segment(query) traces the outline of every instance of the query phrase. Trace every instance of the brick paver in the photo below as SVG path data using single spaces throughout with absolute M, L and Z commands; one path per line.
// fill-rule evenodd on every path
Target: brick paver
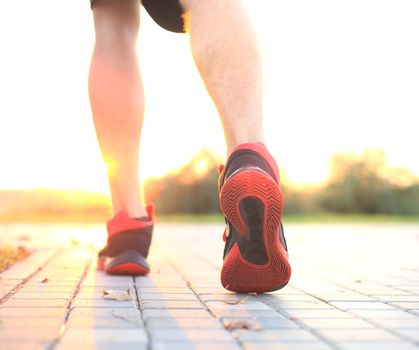
M 25 243 L 33 252 L 29 258 L 0 274 L 0 348 L 15 350 L 34 349 L 56 350 L 77 349 L 193 350 L 266 350 L 273 349 L 298 350 L 419 349 L 419 231 L 419 225 L 286 225 L 293 272 L 291 283 L 282 290 L 257 296 L 231 293 L 222 288 L 219 281 L 223 243 L 221 239 L 223 225 L 161 224 L 156 227 L 150 262 L 153 270 L 147 277 L 108 276 L 96 269 L 96 249 L 104 240 L 104 229 L 98 226 L 32 225 L 0 225 L 1 234 L 17 241 L 22 234 L 26 235 Z M 129 290 L 131 301 L 105 300 L 102 295 L 104 289 Z

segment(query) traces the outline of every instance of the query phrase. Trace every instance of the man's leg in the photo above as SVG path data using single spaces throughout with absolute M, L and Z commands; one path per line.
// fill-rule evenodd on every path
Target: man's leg
M 139 167 L 139 147 L 144 108 L 144 94 L 136 54 L 136 43 L 139 26 L 139 0 L 94 0 L 93 10 L 96 34 L 96 42 L 93 55 L 89 79 L 89 88 L 92 110 L 98 139 L 102 153 L 108 167 L 108 174 L 112 198 L 113 210 L 115 215 L 107 224 L 108 237 L 106 246 L 98 253 L 98 267 L 110 274 L 139 275 L 147 274 L 150 268 L 146 260 L 150 246 L 154 221 L 152 206 L 144 208 L 140 198 Z
M 190 15 L 190 31 L 192 52 L 197 66 L 209 92 L 214 101 L 220 115 L 223 124 L 226 142 L 229 154 L 238 145 L 246 142 L 263 141 L 262 90 L 262 70 L 261 57 L 253 28 L 240 0 L 221 1 L 217 0 L 181 0 L 181 4 Z
M 220 176 L 220 206 L 226 219 L 224 260 L 221 275 L 221 281 L 224 287 L 234 292 L 266 292 L 280 289 L 288 283 L 291 274 L 286 243 L 281 222 L 282 202 L 277 164 L 266 148 L 263 143 L 262 81 L 261 60 L 256 38 L 249 20 L 244 10 L 241 0 L 181 0 L 183 6 L 189 13 L 192 52 L 197 66 L 219 112 L 223 124 L 229 156 L 225 167 Z
M 122 210 L 126 211 L 131 217 L 139 217 L 148 216 L 143 204 L 142 205 L 139 178 L 139 145 L 144 109 L 144 95 L 136 53 L 136 44 L 139 25 L 140 2 L 136 0 L 95 0 L 93 9 L 96 39 L 92 60 L 89 79 L 89 92 L 96 131 L 102 154 L 107 164 L 114 214 Z

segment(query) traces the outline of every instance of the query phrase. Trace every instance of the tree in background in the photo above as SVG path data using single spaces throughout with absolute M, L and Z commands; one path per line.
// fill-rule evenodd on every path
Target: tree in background
M 220 161 L 211 151 L 204 149 L 198 152 L 188 163 L 177 171 L 162 178 L 154 178 L 146 180 L 145 189 L 145 195 L 147 202 L 154 202 L 158 213 L 166 214 L 183 213 L 197 214 L 208 213 L 215 213 L 219 212 L 219 206 L 217 186 L 218 178 L 218 165 Z
M 419 214 L 419 185 L 416 178 L 405 169 L 390 168 L 387 164 L 384 152 L 380 150 L 368 150 L 359 155 L 341 154 L 334 155 L 331 161 L 330 178 L 323 190 L 318 194 L 321 207 L 330 212 L 375 214 L 379 213 L 408 215 Z
M 419 181 L 406 169 L 389 168 L 383 150 L 367 150 L 359 155 L 340 153 L 333 156 L 330 163 L 330 176 L 327 182 L 321 186 L 313 187 L 294 188 L 286 184 L 282 186 L 284 197 L 284 215 L 299 215 L 325 213 L 362 214 L 380 214 L 419 215 Z M 201 150 L 183 167 L 176 172 L 157 179 L 149 179 L 146 183 L 145 193 L 147 201 L 156 203 L 156 208 L 159 214 L 192 214 L 219 213 L 219 205 L 217 188 L 219 159 L 209 150 Z

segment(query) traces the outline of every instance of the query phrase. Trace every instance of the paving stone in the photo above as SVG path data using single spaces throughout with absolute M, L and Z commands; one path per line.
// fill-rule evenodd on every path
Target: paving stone
M 0 345 L 4 342 L 13 342 L 26 341 L 24 342 L 30 341 L 34 342 L 47 341 L 51 341 L 57 337 L 59 333 L 59 328 L 21 328 L 23 329 L 16 328 L 0 328 Z
M 36 342 L 26 341 L 28 340 L 20 341 L 15 341 L 1 340 L 2 349 L 3 348 L 9 350 L 29 350 L 27 349 L 34 350 L 44 350 L 47 348 L 48 342 L 44 342 L 40 341 Z
M 338 345 L 340 349 L 345 350 L 416 350 L 419 348 L 412 344 L 405 342 L 400 341 L 396 343 L 394 342 L 384 342 L 379 341 L 375 342 L 360 342 L 356 343 L 352 342 L 346 343 L 348 342 L 339 342 Z
M 194 286 L 193 289 L 197 294 L 214 294 L 225 293 L 226 290 L 220 286 L 216 287 L 198 287 Z
M 233 342 L 233 339 L 231 335 L 227 330 L 223 329 L 191 329 L 185 328 L 183 329 L 151 329 L 150 333 L 152 341 L 172 341 L 176 342 L 183 341 L 181 342 L 190 341 L 200 341 L 223 342 Z
M 66 325 L 68 329 L 69 328 L 144 328 L 144 323 L 140 317 L 130 316 L 123 316 L 116 314 L 114 317 L 70 317 Z
M 24 279 L 34 272 L 38 268 L 42 266 L 55 252 L 52 250 L 41 249 L 36 251 L 31 254 L 24 260 L 14 265 L 1 273 L 0 276 L 3 279 Z
M 53 307 L 37 308 L 33 307 L 29 308 L 29 307 L 24 308 L 8 307 L 0 307 L 0 318 L 5 317 L 64 317 L 65 314 L 67 314 L 68 310 L 62 307 Z
M 328 310 L 314 309 L 311 310 L 307 309 L 288 309 L 283 311 L 290 317 L 299 318 L 351 318 L 351 315 L 343 311 L 335 309 Z
M 136 287 L 137 291 L 140 296 L 144 294 L 159 294 L 163 295 L 167 293 L 174 294 L 189 294 L 194 295 L 194 294 L 189 288 L 185 287 L 167 287 L 169 288 L 164 287 L 160 288 L 156 287 Z
M 276 294 L 269 293 L 265 294 L 262 294 L 257 296 L 258 299 L 263 300 L 272 301 L 270 300 L 289 301 L 304 301 L 309 302 L 313 301 L 318 302 L 322 302 L 319 299 L 307 294 Z
M 361 309 L 357 310 L 350 310 L 350 313 L 357 316 L 367 319 L 374 318 L 404 319 L 408 318 L 413 319 L 411 318 L 416 318 L 416 316 L 404 311 L 396 309 L 390 310 L 376 310 Z
M 31 280 L 25 284 L 25 286 L 30 287 L 38 287 L 44 289 L 48 289 L 57 287 L 74 288 L 74 287 L 77 283 L 79 279 L 79 277 L 78 277 L 71 281 L 67 280 L 68 281 L 54 281 L 42 282 L 42 280 Z M 46 276 L 45 279 L 47 278 Z
M 237 322 L 245 321 L 249 322 L 256 327 L 260 327 L 262 329 L 282 329 L 301 328 L 295 323 L 290 320 L 278 317 L 272 317 L 270 318 L 262 317 L 246 318 L 230 317 L 225 317 L 220 320 L 225 324 L 233 324 L 233 325 Z
M 218 320 L 211 318 L 167 318 L 159 317 L 157 318 L 151 317 L 147 319 L 146 324 L 148 329 L 169 328 L 182 328 L 186 329 L 190 328 L 195 329 L 216 329 L 223 328 L 222 324 Z
M 292 309 L 301 309 L 322 310 L 333 310 L 334 308 L 326 303 L 318 301 L 268 301 L 269 305 L 271 305 L 276 308 L 285 309 L 283 310 Z
M 26 285 L 19 291 L 24 292 L 47 293 L 67 293 L 70 295 L 74 290 L 74 286 L 51 286 L 47 287 L 43 285 L 41 286 L 35 285 L 37 286 L 30 286 Z
M 158 293 L 142 293 L 141 296 L 141 300 L 144 301 L 156 300 L 165 301 L 198 301 L 197 297 L 192 293 L 185 294 L 175 293 L 164 293 L 166 294 Z
M 419 316 L 419 309 L 409 309 L 411 310 L 406 310 L 411 314 L 412 314 L 416 316 Z
M 6 307 L 19 307 L 23 308 L 34 307 L 40 308 L 45 307 L 66 307 L 68 304 L 68 299 L 15 299 L 13 296 L 12 298 L 8 300 L 1 306 Z
M 136 284 L 140 289 L 143 287 L 153 287 L 162 288 L 160 287 L 168 288 L 172 288 L 187 287 L 187 285 L 185 281 L 181 280 L 179 281 L 144 281 L 136 282 Z
M 72 306 L 76 307 L 91 308 L 102 308 L 100 307 L 109 308 L 136 308 L 136 301 L 132 300 L 128 301 L 120 301 L 101 298 L 103 299 L 78 299 L 77 297 L 77 299 L 73 301 Z
M 218 294 L 201 294 L 199 295 L 200 299 L 204 301 L 205 302 L 213 301 L 232 302 L 238 302 L 242 300 L 243 299 L 248 298 L 245 300 L 248 300 L 252 298 L 247 294 L 227 293 L 220 293 Z
M 255 300 L 242 299 L 242 302 L 231 304 L 221 301 L 210 301 L 205 303 L 206 306 L 211 310 L 272 310 L 270 307 L 263 303 L 259 301 Z
M 12 286 L 8 287 L 0 287 L 0 299 L 2 298 L 12 290 L 13 290 L 14 287 Z
M 60 292 L 32 292 L 34 291 L 28 292 L 24 292 L 20 290 L 15 294 L 13 295 L 13 299 L 43 299 L 50 300 L 54 299 L 69 300 L 71 296 L 72 293 Z
M 226 317 L 234 317 L 247 318 L 264 317 L 268 318 L 269 317 L 275 318 L 278 317 L 278 312 L 277 312 L 273 310 L 265 309 L 259 310 L 261 309 L 252 309 L 240 308 L 232 309 L 228 308 L 230 309 L 212 309 L 211 311 L 217 318 Z
M 363 292 L 369 296 L 382 296 L 401 295 L 409 295 L 413 294 L 408 291 L 398 290 L 397 290 L 390 288 L 386 288 L 388 289 L 376 289 L 364 290 Z
M 383 330 L 377 329 L 321 329 L 316 331 L 321 335 L 332 341 L 352 341 L 356 342 L 377 341 L 396 341 L 400 340 L 399 338 L 390 333 Z
M 233 342 L 215 342 L 217 343 L 211 342 L 198 342 L 194 341 L 188 342 L 177 342 L 157 341 L 152 343 L 152 350 L 215 350 L 213 349 L 220 350 L 240 350 L 241 348 L 239 345 Z
M 141 300 L 140 303 L 142 309 L 201 309 L 203 308 L 203 304 L 197 300 L 193 301 L 171 301 L 149 300 Z
M 304 325 L 313 329 L 361 329 L 376 328 L 375 326 L 361 319 L 351 318 L 338 318 L 334 319 L 330 318 L 304 318 L 299 320 Z
M 36 329 L 41 328 L 54 329 L 54 328 L 58 330 L 64 321 L 64 317 L 60 318 L 61 317 L 27 317 L 21 316 L 23 317 L 2 317 L 0 320 L 0 330 L 5 329 Z
M 85 329 L 73 328 L 66 330 L 62 339 L 61 342 L 66 343 L 66 342 L 79 343 L 83 340 L 83 342 L 93 344 L 96 342 L 100 343 L 105 342 L 124 345 L 126 343 L 135 343 L 144 344 L 148 341 L 147 335 L 144 329 L 123 329 L 119 328 L 111 329 L 113 328 L 105 329 Z
M 277 341 L 273 342 L 244 342 L 243 345 L 245 350 L 330 350 L 335 349 L 330 346 L 320 341 L 291 342 L 286 342 Z
M 395 302 L 419 302 L 419 295 L 390 295 L 386 296 L 375 296 L 381 300 L 383 300 L 390 303 Z
M 142 311 L 143 319 L 147 319 L 151 317 L 186 318 L 212 318 L 211 314 L 207 311 L 202 309 L 147 309 Z
M 78 317 L 116 317 L 120 316 L 122 317 L 131 316 L 135 316 L 135 317 L 140 315 L 139 311 L 133 308 L 83 308 L 77 307 L 71 310 L 71 316 Z
M 92 288 L 111 289 L 125 289 L 129 288 L 134 284 L 131 282 L 125 282 L 118 281 L 114 282 L 102 282 L 94 283 L 96 282 L 91 282 L 87 284 L 82 284 L 81 288 L 85 289 Z
M 414 341 L 419 343 L 419 329 L 394 329 L 395 333 L 396 333 L 404 338 Z
M 390 318 L 382 318 L 384 319 L 377 318 L 379 319 L 373 318 L 375 319 L 369 319 L 369 321 L 384 328 L 395 329 L 417 329 L 419 332 L 419 318 L 394 319 Z
M 332 305 L 340 309 L 345 311 L 348 310 L 394 310 L 394 307 L 391 306 L 381 302 L 372 302 L 368 301 L 364 302 L 344 301 L 334 301 L 329 303 Z
M 323 300 L 328 302 L 339 301 L 351 301 L 355 302 L 364 301 L 375 301 L 377 300 L 373 297 L 360 294 L 348 294 L 350 293 L 345 294 L 339 293 L 341 294 L 322 294 L 318 295 L 319 298 Z
M 255 342 L 256 341 L 262 341 L 269 342 L 276 341 L 283 342 L 296 341 L 300 342 L 309 341 L 316 341 L 317 339 L 313 334 L 305 330 L 301 329 L 277 329 L 273 330 L 252 331 L 246 330 L 235 330 L 234 332 L 240 340 L 244 342 L 249 341 Z
M 23 279 L 11 278 L 4 278 L 0 272 L 0 289 L 2 288 L 6 288 L 8 289 L 13 288 L 18 285 L 23 281 Z
M 401 301 L 397 302 L 391 302 L 391 306 L 392 305 L 399 308 L 408 310 L 412 310 L 416 309 L 419 310 L 419 301 Z
M 67 341 L 67 339 L 62 340 L 55 349 L 58 350 L 75 350 L 73 349 L 82 350 L 93 350 L 91 349 L 99 350 L 112 350 L 124 348 L 122 349 L 127 350 L 149 350 L 147 343 L 131 342 L 120 342 L 114 341 L 110 342 L 96 341 L 88 341 L 90 342 L 82 341 L 77 342 L 71 341 Z

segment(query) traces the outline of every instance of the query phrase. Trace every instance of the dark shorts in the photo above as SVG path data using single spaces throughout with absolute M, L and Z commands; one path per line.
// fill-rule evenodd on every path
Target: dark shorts
M 153 18 L 155 22 L 165 29 L 174 32 L 181 33 L 185 32 L 184 27 L 183 17 L 184 12 L 178 0 L 142 0 L 142 4 L 152 18 Z M 91 6 L 93 7 L 95 2 L 101 1 L 99 0 L 91 0 Z

